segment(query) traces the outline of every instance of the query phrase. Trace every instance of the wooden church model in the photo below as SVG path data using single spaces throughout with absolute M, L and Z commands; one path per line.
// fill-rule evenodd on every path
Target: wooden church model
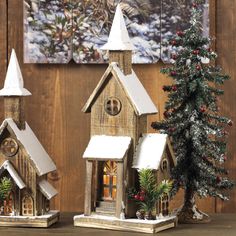
M 31 95 L 30 91 L 24 88 L 22 74 L 13 48 L 11 56 L 5 81 L 4 88 L 0 90 L 0 96 L 4 96 L 5 119 L 0 128 L 0 183 L 3 178 L 8 178 L 12 186 L 7 197 L 1 200 L 1 205 L 0 226 L 37 227 L 47 227 L 59 220 L 59 211 L 50 211 L 50 199 L 56 195 L 57 191 L 47 180 L 47 174 L 56 170 L 56 166 L 35 135 L 25 120 L 24 111 L 24 102 L 23 97 Z
M 130 40 L 121 9 L 118 3 L 108 42 L 101 48 L 109 51 L 109 66 L 83 108 L 83 112 L 91 113 L 91 138 L 85 151 L 83 157 L 86 161 L 86 173 L 85 196 L 84 215 L 74 216 L 74 226 L 102 228 L 122 230 L 129 230 L 152 233 L 158 231 L 157 227 L 153 224 L 140 227 L 143 222 L 137 222 L 129 228 L 126 224 L 131 224 L 129 218 L 134 217 L 136 210 L 133 204 L 130 203 L 127 192 L 129 188 L 134 187 L 138 184 L 138 178 L 137 169 L 146 167 L 154 169 L 158 172 L 158 177 L 157 181 L 161 181 L 164 177 L 169 178 L 169 168 L 175 163 L 173 154 L 166 135 L 158 134 L 147 134 L 147 116 L 158 113 L 156 107 L 149 96 L 147 92 L 132 69 L 132 54 L 133 46 Z M 166 218 L 167 223 L 166 228 L 175 226 L 175 217 Z M 165 169 L 159 171 L 160 164 L 167 165 Z M 151 154 L 147 149 L 152 148 Z M 126 219 L 122 221 L 124 214 Z

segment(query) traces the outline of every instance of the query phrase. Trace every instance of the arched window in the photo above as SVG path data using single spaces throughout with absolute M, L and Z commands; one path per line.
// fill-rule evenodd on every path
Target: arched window
M 116 186 L 117 170 L 117 166 L 116 162 L 112 161 L 105 161 L 103 167 L 103 192 L 102 199 L 105 200 L 115 200 L 116 198 Z
M 25 216 L 33 216 L 33 200 L 31 196 L 27 195 L 25 195 L 22 200 L 22 215 Z
M 169 213 L 169 198 L 168 194 L 164 194 L 161 199 L 161 212 L 163 216 L 167 216 Z
M 163 171 L 167 171 L 168 169 L 168 163 L 167 159 L 163 159 L 162 163 L 162 167 L 161 165 Z

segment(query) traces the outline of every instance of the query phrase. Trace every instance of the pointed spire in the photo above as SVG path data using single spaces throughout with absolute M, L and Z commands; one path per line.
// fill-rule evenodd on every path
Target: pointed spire
M 135 48 L 134 47 L 129 37 L 122 11 L 120 5 L 121 4 L 118 4 L 116 10 L 113 22 L 109 36 L 108 41 L 103 47 L 101 47 L 102 50 L 119 51 L 123 51 L 127 50 L 131 51 Z
M 4 88 L 0 90 L 0 96 L 27 96 L 32 94 L 28 91 L 28 90 L 24 88 L 24 83 L 20 67 L 17 59 L 16 54 L 14 49 L 12 49 L 12 51 L 8 68 L 4 85 Z

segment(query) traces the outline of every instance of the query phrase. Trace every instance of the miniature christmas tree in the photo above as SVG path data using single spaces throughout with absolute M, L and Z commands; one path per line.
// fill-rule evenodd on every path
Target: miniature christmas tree
M 132 197 L 136 200 L 140 208 L 137 216 L 141 219 L 145 218 L 149 220 L 154 219 L 156 218 L 153 213 L 155 209 L 157 202 L 163 195 L 164 194 L 168 194 L 172 186 L 172 183 L 168 181 L 164 180 L 158 185 L 157 186 L 156 178 L 153 172 L 153 170 L 149 169 L 141 169 L 139 172 L 139 177 L 140 191 L 132 190 L 131 189 L 130 196 Z
M 8 196 L 12 189 L 12 182 L 10 178 L 4 177 L 1 179 L 0 186 L 0 202 L 3 202 Z
M 160 122 L 154 122 L 152 125 L 153 128 L 167 134 L 171 137 L 177 160 L 177 165 L 172 173 L 174 181 L 173 190 L 173 194 L 177 192 L 181 186 L 185 191 L 184 204 L 178 214 L 180 222 L 190 223 L 209 221 L 209 217 L 197 209 L 194 198 L 196 194 L 202 197 L 211 196 L 220 198 L 226 201 L 227 197 L 224 194 L 224 190 L 232 188 L 233 184 L 227 177 L 228 172 L 224 167 L 224 163 L 227 159 L 226 154 L 226 141 L 227 135 L 226 126 L 232 126 L 232 121 L 226 117 L 220 116 L 217 101 L 217 96 L 222 95 L 224 91 L 217 87 L 230 77 L 222 73 L 219 67 L 208 63 L 215 60 L 217 56 L 209 46 L 211 39 L 202 36 L 202 28 L 200 23 L 201 15 L 201 3 L 198 1 L 192 5 L 192 14 L 189 28 L 183 32 L 178 30 L 176 37 L 169 42 L 177 49 L 177 53 L 172 54 L 173 65 L 167 68 L 161 70 L 173 79 L 173 84 L 163 87 L 164 91 L 168 92 L 168 100 L 165 105 L 164 120 Z

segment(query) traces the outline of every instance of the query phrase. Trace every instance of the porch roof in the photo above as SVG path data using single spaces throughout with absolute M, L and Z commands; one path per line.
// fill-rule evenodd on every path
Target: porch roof
M 12 164 L 8 160 L 4 162 L 0 168 L 0 176 L 6 169 L 10 175 L 15 182 L 17 186 L 21 189 L 25 188 L 26 186 L 25 184 L 14 168 Z
M 54 197 L 58 193 L 56 189 L 46 180 L 41 180 L 38 185 L 39 185 L 39 188 L 43 195 L 49 200 Z
M 98 135 L 94 135 L 96 136 L 92 136 L 86 149 L 83 155 L 83 158 L 93 160 L 109 160 L 122 161 L 126 154 L 130 146 L 131 142 L 131 137 L 125 136 L 114 136 Z

